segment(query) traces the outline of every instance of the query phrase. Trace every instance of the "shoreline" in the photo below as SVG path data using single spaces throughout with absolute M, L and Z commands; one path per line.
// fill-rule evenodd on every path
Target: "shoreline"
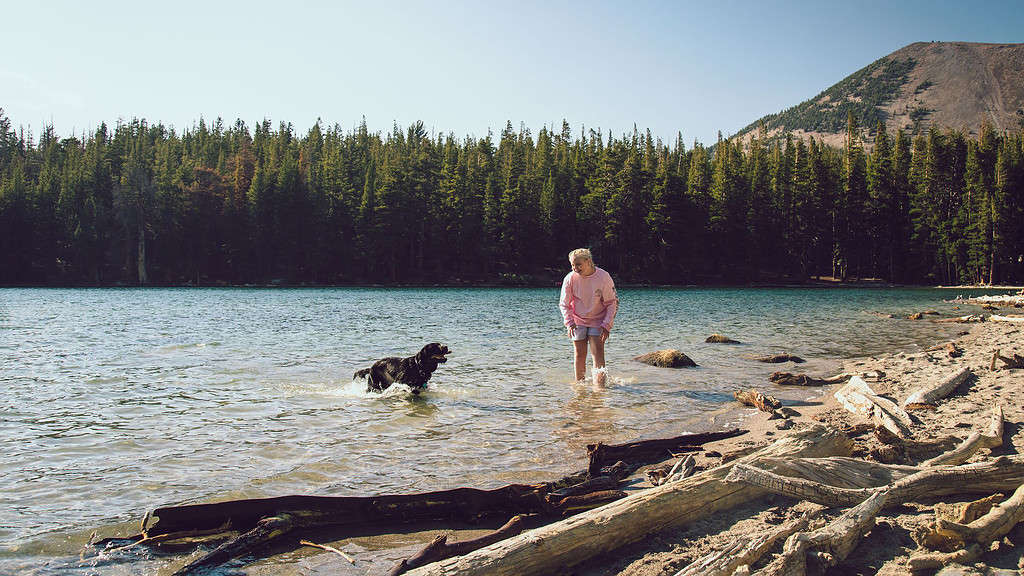
M 984 407 L 993 397 L 1013 401 L 1020 396 L 1023 371 L 1000 371 L 985 375 L 993 347 L 1001 347 L 1004 354 L 1021 353 L 1021 326 L 986 322 L 962 327 L 952 324 L 930 325 L 931 344 L 945 343 L 954 331 L 967 332 L 953 338 L 966 353 L 961 358 L 948 358 L 943 350 L 927 353 L 928 343 L 914 344 L 915 350 L 892 350 L 870 356 L 829 360 L 829 368 L 820 365 L 806 369 L 812 376 L 825 376 L 840 372 L 885 371 L 887 377 L 880 383 L 871 382 L 876 391 L 899 402 L 916 382 L 968 362 L 981 377 L 939 404 L 942 408 L 974 393 L 974 387 L 984 383 L 987 393 L 994 385 L 1002 388 L 1001 395 L 991 396 L 969 410 L 961 421 L 950 418 L 942 433 L 963 438 L 989 417 Z M 656 534 L 645 545 L 635 544 L 579 566 L 572 573 L 578 576 L 651 576 L 676 573 L 665 566 L 683 567 L 696 555 L 722 546 L 724 542 L 760 531 L 785 515 L 794 502 L 781 498 L 767 498 L 678 530 L 669 530 Z M 411 527 L 402 533 L 340 538 L 330 543 L 359 558 L 358 570 L 350 572 L 329 555 L 305 548 L 261 559 L 245 568 L 248 574 L 383 574 L 396 560 L 414 553 L 437 534 L 454 532 L 453 540 L 462 540 L 486 533 L 482 526 Z M 789 433 L 779 420 L 769 420 L 765 414 L 729 401 L 718 409 L 695 416 L 677 433 L 707 431 L 738 427 L 750 431 L 741 437 L 707 444 L 706 449 L 728 457 L 767 444 Z M 780 387 L 765 381 L 755 385 L 762 393 L 778 395 L 786 407 L 798 412 L 791 418 L 794 428 L 819 421 L 845 428 L 856 420 L 838 408 L 832 394 L 839 387 Z M 1024 409 L 1022 404 L 1014 414 L 1006 407 L 1007 435 L 1014 434 L 1013 449 L 1021 448 L 1019 435 Z M 698 463 L 700 470 L 719 465 L 723 458 L 704 453 Z M 924 421 L 914 431 L 937 434 Z M 981 379 L 993 375 L 1010 380 L 996 384 Z M 887 574 L 903 574 L 897 563 L 886 567 Z M 860 573 L 876 573 L 878 566 L 859 569 Z M 796 399 L 783 396 L 780 391 L 792 392 Z M 914 413 L 925 420 L 934 414 Z M 879 520 L 899 526 L 899 521 Z M 962 302 L 973 307 L 976 302 Z
M 952 341 L 964 354 L 952 359 L 945 349 L 928 352 L 895 352 L 843 361 L 842 372 L 861 373 L 880 370 L 886 376 L 869 385 L 882 396 L 898 402 L 923 383 L 967 366 L 975 376 L 940 402 L 935 410 L 913 412 L 917 421 L 912 430 L 914 440 L 932 440 L 951 435 L 959 441 L 987 426 L 992 406 L 999 405 L 1004 411 L 1005 430 L 1003 446 L 977 453 L 969 462 L 989 460 L 998 455 L 1024 453 L 1024 370 L 988 370 L 994 349 L 1001 349 L 1003 353 L 1024 353 L 1024 325 L 984 322 L 973 325 Z M 660 576 L 674 574 L 701 556 L 757 534 L 816 505 L 779 496 L 767 496 L 687 526 L 655 533 L 643 543 L 633 544 L 608 555 L 587 562 L 574 573 L 578 576 Z M 828 574 L 911 574 L 906 561 L 918 548 L 910 536 L 914 528 L 932 519 L 933 502 L 911 503 L 879 514 L 876 525 L 843 563 Z M 843 384 L 834 384 L 820 388 L 816 398 L 798 406 L 783 402 L 797 413 L 792 418 L 794 430 L 818 422 L 844 429 L 868 421 L 845 411 L 833 395 Z M 752 408 L 748 408 L 741 427 L 750 431 L 742 436 L 707 444 L 704 449 L 729 456 L 766 446 L 788 432 L 781 431 L 779 422 Z M 972 574 L 1011 573 L 1024 569 L 1024 523 L 1015 527 L 995 549 L 983 555 Z M 870 433 L 854 437 L 854 456 L 865 457 L 881 444 Z M 705 456 L 698 460 L 698 470 L 720 464 L 723 459 Z M 957 495 L 944 500 L 960 502 L 972 501 L 983 495 Z M 767 383 L 757 390 L 769 394 L 779 387 Z M 769 561 L 773 553 L 751 568 L 752 572 Z M 828 510 L 827 518 L 834 518 L 840 511 Z M 772 553 L 781 551 L 780 542 Z
M 215 283 L 203 284 L 181 283 L 148 283 L 144 285 L 121 283 L 46 283 L 0 284 L 0 289 L 98 289 L 103 290 L 144 289 L 303 289 L 348 288 L 400 289 L 415 288 L 547 288 L 560 285 L 561 277 L 524 280 L 461 281 L 445 282 L 418 281 L 385 283 L 356 281 L 340 283 L 295 283 L 270 281 L 262 283 Z M 802 281 L 770 281 L 686 283 L 642 282 L 616 282 L 617 288 L 822 288 L 861 288 L 884 289 L 915 288 L 923 289 L 1024 291 L 1024 285 L 945 285 L 892 283 L 881 280 L 870 279 L 845 281 L 823 278 L 809 278 Z
M 911 432 L 917 441 L 952 435 L 959 441 L 988 424 L 991 406 L 998 403 L 1003 408 L 1006 428 L 1003 447 L 977 453 L 969 462 L 988 460 L 998 455 L 1022 453 L 1024 443 L 1024 370 L 988 370 L 993 350 L 999 347 L 1005 353 L 1024 353 L 1024 325 L 984 322 L 965 327 L 952 340 L 964 353 L 952 359 L 947 350 L 891 351 L 878 355 L 838 360 L 840 372 L 884 371 L 886 376 L 870 384 L 877 393 L 898 402 L 923 382 L 967 366 L 976 376 L 944 399 L 935 411 L 913 412 L 918 421 Z M 635 543 L 588 560 L 566 572 L 575 576 L 671 576 L 705 554 L 720 550 L 737 541 L 752 538 L 805 511 L 822 507 L 780 496 L 766 496 L 687 525 L 650 534 Z M 697 472 L 705 470 L 769 444 L 793 431 L 819 422 L 846 430 L 866 421 L 845 411 L 832 396 L 841 383 L 798 391 L 805 400 L 784 400 L 784 406 L 794 411 L 789 425 L 754 409 L 734 404 L 695 419 L 686 431 L 719 430 L 737 426 L 749 431 L 745 435 L 706 444 L 697 457 Z M 263 576 L 283 574 L 384 574 L 398 560 L 411 556 L 438 534 L 450 534 L 453 541 L 483 536 L 491 526 L 424 526 L 404 533 L 344 538 L 330 543 L 359 558 L 361 566 L 350 566 L 331 555 L 307 549 L 284 558 L 267 558 L 249 567 L 249 574 Z M 879 574 L 891 576 L 911 574 L 906 561 L 918 548 L 910 536 L 914 528 L 932 519 L 933 502 L 907 504 L 879 514 L 876 525 L 844 562 L 827 574 Z M 973 574 L 1018 574 L 1024 567 L 1024 523 L 1013 529 L 994 550 L 983 555 Z M 863 457 L 880 444 L 871 433 L 854 437 L 856 456 Z M 637 470 L 627 491 L 649 488 L 643 471 L 656 465 Z M 781 542 L 751 570 L 759 569 L 781 550 Z M 766 382 L 756 389 L 767 394 L 777 393 L 782 387 Z M 972 501 L 982 495 L 947 496 L 946 501 Z M 822 518 L 835 519 L 843 510 L 826 510 Z M 949 342 L 937 332 L 932 344 Z

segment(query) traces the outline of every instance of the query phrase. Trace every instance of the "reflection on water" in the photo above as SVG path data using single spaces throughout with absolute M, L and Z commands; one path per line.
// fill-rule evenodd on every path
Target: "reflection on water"
M 585 467 L 585 444 L 680 434 L 708 424 L 708 414 L 721 408 L 737 387 L 764 386 L 768 374 L 785 366 L 754 363 L 745 356 L 787 351 L 809 359 L 803 370 L 825 372 L 835 367 L 835 358 L 917 347 L 956 332 L 956 327 L 882 318 L 864 311 L 906 314 L 931 308 L 952 315 L 948 292 L 929 290 L 701 289 L 623 289 L 614 338 L 607 345 L 608 381 L 604 387 L 571 384 L 571 351 L 559 320 L 557 286 L 547 289 L 234 289 L 0 290 L 0 564 L 0 572 L 16 571 L 45 557 L 73 554 L 93 529 L 133 528 L 145 510 L 168 504 L 301 493 L 333 495 L 427 491 L 466 485 L 484 487 L 554 478 Z M 353 372 L 384 356 L 410 356 L 431 340 L 447 344 L 453 352 L 419 397 L 398 385 L 382 395 L 365 392 L 365 383 L 350 380 Z M 631 361 L 635 355 L 661 348 L 683 349 L 700 367 L 683 370 L 657 369 Z M 721 333 L 744 342 L 733 347 L 703 343 L 710 333 Z
M 603 386 L 596 386 L 587 381 L 572 383 L 572 395 L 565 405 L 563 425 L 554 432 L 570 453 L 586 454 L 586 445 L 608 440 L 615 435 L 615 412 L 608 404 L 609 391 Z

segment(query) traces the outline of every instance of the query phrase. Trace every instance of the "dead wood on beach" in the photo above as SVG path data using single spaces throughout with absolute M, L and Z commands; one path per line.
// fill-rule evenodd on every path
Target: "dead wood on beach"
M 387 576 L 398 576 L 412 569 L 455 556 L 466 554 L 522 532 L 525 515 L 517 515 L 495 531 L 475 539 L 452 543 L 447 542 L 448 535 L 439 535 L 430 543 L 414 555 L 398 562 L 389 572 Z
M 828 525 L 810 532 L 800 532 L 789 537 L 784 544 L 783 553 L 759 573 L 768 576 L 780 576 L 803 575 L 808 571 L 808 565 L 813 567 L 816 574 L 842 562 L 859 543 L 861 539 L 875 524 L 876 517 L 887 501 L 887 491 L 880 491 L 875 493 Z
M 1005 535 L 1024 519 L 1024 482 L 1015 491 L 1011 498 L 994 506 L 985 514 L 972 522 L 965 524 L 939 518 L 932 524 L 916 535 L 919 542 L 943 541 L 955 551 L 938 553 L 919 553 L 912 556 L 909 561 L 909 568 L 915 572 L 936 569 L 952 562 L 969 563 L 986 551 L 991 543 Z
M 806 529 L 809 523 L 817 514 L 812 512 L 801 516 L 765 533 L 760 534 L 751 539 L 736 540 L 725 549 L 717 551 L 700 558 L 675 574 L 675 576 L 732 576 L 739 567 L 753 565 L 780 541 L 799 531 Z
M 786 386 L 824 386 L 847 381 L 853 376 L 850 374 L 840 374 L 832 377 L 822 378 L 816 378 L 803 374 L 794 374 L 780 371 L 772 373 L 769 377 L 769 380 L 777 385 Z
M 869 418 L 877 425 L 884 427 L 894 434 L 903 437 L 909 436 L 909 430 L 913 424 L 909 415 L 892 401 L 879 395 L 859 376 L 853 376 L 848 383 L 835 392 L 834 396 L 849 412 Z
M 335 535 L 346 527 L 357 530 L 370 526 L 386 527 L 422 521 L 452 521 L 476 522 L 481 519 L 532 514 L 553 520 L 623 498 L 626 494 L 616 489 L 620 482 L 639 466 L 661 461 L 675 453 L 701 449 L 700 444 L 741 435 L 747 431 L 735 429 L 729 431 L 684 435 L 672 438 L 647 440 L 618 445 L 599 444 L 588 446 L 590 470 L 570 475 L 558 481 L 535 484 L 515 484 L 492 490 L 465 488 L 416 494 L 357 497 L 293 496 L 165 507 L 146 513 L 140 535 L 93 543 L 93 550 L 128 541 L 116 551 L 138 546 L 158 546 L 165 542 L 195 536 L 228 536 L 228 540 L 177 570 L 176 575 L 197 574 L 237 557 L 257 553 L 292 531 L 330 528 Z M 460 550 L 468 551 L 468 543 L 438 543 L 429 554 Z M 492 535 L 510 535 L 511 527 L 505 527 Z
M 652 532 L 686 523 L 760 496 L 765 492 L 723 482 L 733 464 L 726 464 L 686 479 L 641 491 L 607 505 L 525 533 L 458 558 L 453 558 L 423 567 L 409 573 L 421 576 L 432 575 L 460 576 L 477 575 L 501 576 L 508 575 L 530 576 L 559 572 L 599 554 L 609 552 L 639 539 Z M 850 440 L 834 429 L 817 425 L 796 432 L 738 461 L 757 464 L 762 457 L 775 457 L 774 461 L 783 463 L 792 457 L 829 455 L 850 453 Z
M 730 438 L 744 434 L 746 430 L 735 429 L 725 431 L 695 434 L 690 434 L 664 439 L 645 440 L 615 445 L 607 445 L 602 443 L 586 445 L 589 459 L 588 472 L 592 478 L 600 475 L 600 469 L 610 463 L 618 461 L 651 463 L 661 461 L 677 453 L 702 450 L 701 445 L 714 441 Z
M 777 412 L 782 406 L 782 402 L 772 396 L 763 394 L 753 389 L 748 390 L 738 390 L 733 393 L 735 399 L 743 405 L 754 407 L 761 411 L 771 414 L 775 417 L 783 417 Z

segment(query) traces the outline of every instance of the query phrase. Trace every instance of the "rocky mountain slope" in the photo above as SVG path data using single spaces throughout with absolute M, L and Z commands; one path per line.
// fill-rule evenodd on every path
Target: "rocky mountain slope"
M 756 133 L 762 122 L 771 137 L 789 132 L 802 137 L 813 136 L 833 145 L 842 146 L 849 111 L 855 112 L 862 128 L 873 130 L 879 120 L 884 121 L 890 133 L 900 128 L 907 132 L 917 133 L 932 126 L 957 129 L 971 135 L 977 134 L 985 120 L 998 131 L 1016 131 L 1024 128 L 1024 44 L 993 44 L 954 42 L 919 42 L 907 46 L 866 66 L 813 98 L 779 113 L 767 116 L 742 129 L 736 136 L 747 138 Z

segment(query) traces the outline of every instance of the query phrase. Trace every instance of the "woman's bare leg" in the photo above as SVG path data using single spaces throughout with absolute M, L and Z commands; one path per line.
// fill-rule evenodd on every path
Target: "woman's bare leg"
M 586 366 L 586 360 L 588 348 L 588 343 L 587 338 L 583 340 L 573 340 L 574 350 L 574 359 L 573 363 L 575 375 L 575 381 L 580 381 L 585 378 Z
M 605 362 L 604 339 L 600 336 L 589 336 L 588 338 L 590 343 L 593 360 L 594 374 L 594 384 L 600 386 L 605 385 L 605 373 L 603 369 L 605 366 Z

